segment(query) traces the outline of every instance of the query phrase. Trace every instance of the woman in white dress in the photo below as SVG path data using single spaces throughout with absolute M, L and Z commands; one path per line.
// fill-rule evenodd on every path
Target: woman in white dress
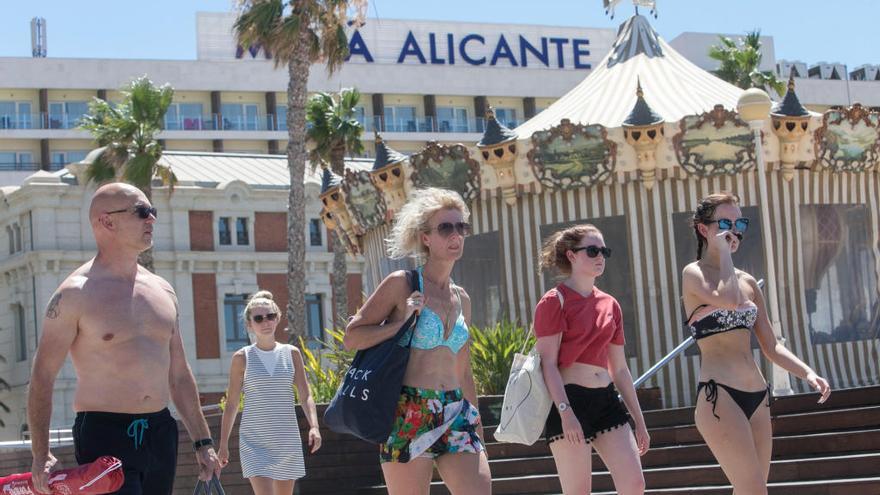
M 309 425 L 308 442 L 311 454 L 321 447 L 316 408 L 304 370 L 302 355 L 296 347 L 275 341 L 275 330 L 279 322 L 281 313 L 270 292 L 260 290 L 249 299 L 244 314 L 247 329 L 255 335 L 256 343 L 242 348 L 233 355 L 227 391 L 227 402 L 222 419 L 219 456 L 221 465 L 225 466 L 229 459 L 229 438 L 239 407 L 238 397 L 244 392 L 244 406 L 239 432 L 239 451 L 243 477 L 249 480 L 255 495 L 293 495 L 295 480 L 305 476 L 302 442 L 297 421 L 293 388 L 295 384 Z

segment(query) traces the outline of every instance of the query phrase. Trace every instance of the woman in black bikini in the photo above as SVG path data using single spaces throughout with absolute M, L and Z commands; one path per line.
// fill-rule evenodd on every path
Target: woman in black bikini
M 696 425 L 738 495 L 766 495 L 772 448 L 772 435 L 770 417 L 770 390 L 753 358 L 750 335 L 754 330 L 763 353 L 768 359 L 807 382 L 821 394 L 819 403 L 825 402 L 831 392 L 827 382 L 776 340 L 767 313 L 765 301 L 756 281 L 751 275 L 735 268 L 730 255 L 738 249 L 749 222 L 741 213 L 736 196 L 728 193 L 707 195 L 700 203 L 692 220 L 698 243 L 697 260 L 684 268 L 682 287 L 684 304 L 689 316 L 687 323 L 701 351 L 701 363 L 698 399 L 695 412 Z

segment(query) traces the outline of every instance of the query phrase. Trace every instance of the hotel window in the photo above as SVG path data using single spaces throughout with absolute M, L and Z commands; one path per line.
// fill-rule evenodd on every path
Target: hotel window
M 200 130 L 204 128 L 203 121 L 203 106 L 199 103 L 171 103 L 165 116 L 165 129 L 170 130 Z
M 323 340 L 323 315 L 322 298 L 321 294 L 305 294 L 306 312 L 306 323 L 308 340 Z
M 744 235 L 744 239 L 737 250 L 732 256 L 733 263 L 737 268 L 750 274 L 757 280 L 764 279 L 766 275 L 765 268 L 765 260 L 763 248 L 763 234 L 760 222 L 761 215 L 759 207 L 741 207 L 742 215 L 750 219 L 748 231 Z M 690 225 L 689 221 L 694 214 L 689 211 L 672 214 L 673 229 L 676 240 L 676 251 L 675 255 L 677 266 L 675 271 L 672 275 L 680 279 L 681 273 L 685 266 L 696 260 L 696 240 L 693 229 Z M 690 335 L 689 330 L 685 327 L 678 329 L 667 329 L 677 336 L 676 344 Z M 692 346 L 686 351 L 686 355 L 699 355 L 699 350 L 697 346 Z M 758 349 L 759 345 L 754 333 L 751 334 L 752 348 Z M 685 313 L 685 308 L 680 306 L 682 321 L 686 320 L 689 315 Z
M 18 222 L 13 224 L 13 229 L 15 240 L 15 252 L 22 252 L 22 243 L 21 228 Z
M 631 259 L 632 259 L 626 217 L 622 215 L 607 217 L 585 219 L 550 225 L 541 226 L 541 238 L 545 239 L 556 231 L 581 223 L 588 222 L 596 226 L 602 232 L 605 244 L 613 249 L 613 257 L 609 259 L 606 264 L 605 275 L 598 279 L 597 284 L 603 291 L 614 296 L 620 304 L 622 312 L 625 340 L 625 352 L 628 357 L 636 356 L 638 348 L 638 328 L 639 322 L 636 316 L 636 306 L 634 277 Z M 559 282 L 554 271 L 544 271 L 545 290 L 555 287 Z
M 49 120 L 48 124 L 50 129 L 70 129 L 74 128 L 78 125 L 80 120 L 88 111 L 88 103 L 84 101 L 67 101 L 63 102 L 49 102 Z
M 287 130 L 287 105 L 276 105 L 275 114 L 276 125 L 275 130 Z
M 23 305 L 19 304 L 13 304 L 13 312 L 15 320 L 16 336 L 16 361 L 19 362 L 26 361 L 28 357 L 27 338 L 25 315 Z
M 51 170 L 59 170 L 72 163 L 77 163 L 84 160 L 89 151 L 55 151 L 51 153 Z
M 33 170 L 35 166 L 33 159 L 33 154 L 29 152 L 4 152 L 0 152 L 0 170 Z
M 248 217 L 218 217 L 218 243 L 222 246 L 229 246 L 233 245 L 233 225 L 235 230 L 234 235 L 235 245 L 242 246 L 249 245 L 249 240 Z
M 437 112 L 438 132 L 468 132 L 468 116 L 467 109 L 462 107 L 438 107 Z
M 236 236 L 238 245 L 249 245 L 248 219 L 245 217 L 238 217 L 236 221 Z
M 309 223 L 309 228 L 310 246 L 323 246 L 322 231 L 323 224 L 320 219 L 316 219 L 312 218 Z
M 8 252 L 10 255 L 15 253 L 14 240 L 14 235 L 11 227 L 7 225 L 6 227 L 6 231 L 8 239 Z
M 802 239 L 801 246 L 804 257 L 804 280 L 807 318 L 812 344 L 821 344 L 854 341 L 875 338 L 880 327 L 880 304 L 877 293 L 876 261 L 874 256 L 869 212 L 865 205 L 802 205 L 800 209 Z
M 515 109 L 511 108 L 495 108 L 494 110 L 495 116 L 497 121 L 507 127 L 513 128 L 518 126 L 517 117 L 517 113 Z
M 231 236 L 230 221 L 230 217 L 219 217 L 218 222 L 218 229 L 219 245 L 232 245 Z
M 226 347 L 227 351 L 234 351 L 249 344 L 249 337 L 248 337 L 243 315 L 246 306 L 248 294 L 226 294 L 224 300 L 224 315 L 226 334 Z
M 223 104 L 221 107 L 222 118 L 223 124 L 222 129 L 227 130 L 258 130 L 261 128 L 259 120 L 258 104 Z
M 0 101 L 0 129 L 29 129 L 33 128 L 33 117 L 31 113 L 31 102 Z
M 409 106 L 401 106 L 399 107 L 389 106 L 384 107 L 385 130 L 389 132 L 417 132 L 416 119 L 416 108 Z

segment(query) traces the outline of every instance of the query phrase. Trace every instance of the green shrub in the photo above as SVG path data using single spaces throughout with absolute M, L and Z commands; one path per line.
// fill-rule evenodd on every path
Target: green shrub
M 304 365 L 312 395 L 316 403 L 329 403 L 344 379 L 344 375 L 352 361 L 355 351 L 346 350 L 343 345 L 344 330 L 332 329 L 325 329 L 326 333 L 329 337 L 328 341 L 318 341 L 322 347 L 317 350 L 310 349 L 300 336 L 300 349 L 303 355 Z
M 491 326 L 483 328 L 471 327 L 471 340 L 470 347 L 472 367 L 478 395 L 494 395 L 503 394 L 506 386 L 515 353 L 522 351 L 527 340 L 526 350 L 530 349 L 534 344 L 535 338 L 527 329 L 510 322 L 501 322 Z

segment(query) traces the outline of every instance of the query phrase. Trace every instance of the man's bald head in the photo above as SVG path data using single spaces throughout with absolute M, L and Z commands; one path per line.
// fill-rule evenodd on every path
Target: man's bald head
M 94 225 L 103 213 L 128 208 L 132 206 L 139 201 L 146 202 L 146 197 L 142 191 L 135 187 L 129 184 L 117 182 L 104 185 L 99 188 L 94 194 L 91 201 L 89 212 L 90 223 Z

